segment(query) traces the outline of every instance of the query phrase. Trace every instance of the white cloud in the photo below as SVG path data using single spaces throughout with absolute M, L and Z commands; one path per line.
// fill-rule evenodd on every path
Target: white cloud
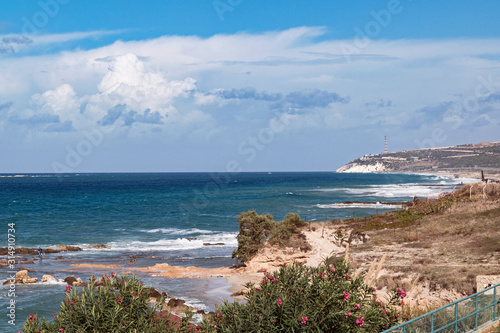
M 102 116 L 106 113 L 108 109 L 118 104 L 124 104 L 132 110 L 141 111 L 148 109 L 158 112 L 165 117 L 177 112 L 172 103 L 175 97 L 189 97 L 192 91 L 196 89 L 196 81 L 188 77 L 183 80 L 176 81 L 176 80 L 167 81 L 160 73 L 148 71 L 144 64 L 135 54 L 127 53 L 127 54 L 116 56 L 110 61 L 107 73 L 97 85 L 98 93 L 89 97 L 89 101 L 86 109 L 96 117 Z
M 57 45 L 89 38 L 97 38 L 108 35 L 113 35 L 123 33 L 125 30 L 112 30 L 110 31 L 100 31 L 76 32 L 57 34 L 40 35 L 34 34 L 18 34 L 0 35 L 0 55 L 5 54 L 14 54 L 20 52 L 34 50 L 43 46 L 45 47 L 49 45 Z
M 34 94 L 31 99 L 37 113 L 44 113 L 58 115 L 61 121 L 74 121 L 78 115 L 80 103 L 76 97 L 76 93 L 71 85 L 67 84 L 62 84 L 53 90 L 49 90 L 41 94 Z
M 479 134 L 491 132 L 498 116 L 496 104 L 484 102 L 490 96 L 500 93 L 500 39 L 411 40 L 374 40 L 351 55 L 342 53 L 342 45 L 354 42 L 350 40 L 317 40 L 326 32 L 321 27 L 301 27 L 293 29 L 257 34 L 241 33 L 203 38 L 195 36 L 165 36 L 150 40 L 125 42 L 119 41 L 105 47 L 37 56 L 7 56 L 0 65 L 0 105 L 12 103 L 0 113 L 2 123 L 15 119 L 15 126 L 27 129 L 36 141 L 35 131 L 51 131 L 50 135 L 57 138 L 62 132 L 73 129 L 77 132 L 113 123 L 116 138 L 139 138 L 155 133 L 156 137 L 219 142 L 238 142 L 268 125 L 271 118 L 286 117 L 289 124 L 284 132 L 315 136 L 320 130 L 334 137 L 337 130 L 364 131 L 396 131 L 402 142 L 410 143 L 418 128 L 445 127 L 456 114 L 467 120 L 461 123 L 455 136 L 471 131 Z M 61 36 L 40 36 L 34 43 L 57 41 Z M 447 104 L 461 107 L 453 114 L 439 107 Z M 469 101 L 476 102 L 478 110 L 468 111 L 463 108 Z M 479 97 L 475 93 L 484 80 L 490 82 Z M 9 43 L 30 47 L 25 40 L 7 39 Z M 398 128 L 413 122 L 414 126 L 403 131 Z M 65 37 L 70 38 L 86 38 L 84 34 Z

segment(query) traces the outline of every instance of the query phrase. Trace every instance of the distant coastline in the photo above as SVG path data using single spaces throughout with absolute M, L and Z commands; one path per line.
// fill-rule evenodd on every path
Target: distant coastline
M 449 175 L 457 177 L 482 179 L 482 171 L 486 178 L 493 181 L 500 181 L 500 142 L 487 142 L 485 143 L 473 144 L 436 148 L 429 148 L 383 153 L 385 154 L 369 154 L 354 160 L 337 169 L 336 172 L 341 173 L 395 173 L 418 174 Z

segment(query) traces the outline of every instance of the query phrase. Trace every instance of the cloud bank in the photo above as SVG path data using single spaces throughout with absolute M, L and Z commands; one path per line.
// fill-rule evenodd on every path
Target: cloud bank
M 459 138 L 475 136 L 475 141 L 494 140 L 498 129 L 500 96 L 500 40 L 492 39 L 372 41 L 356 55 L 344 55 L 342 46 L 353 41 L 317 39 L 326 32 L 322 27 L 301 27 L 292 29 L 256 34 L 215 35 L 209 38 L 193 36 L 166 36 L 144 41 L 118 42 L 97 49 L 28 56 L 18 52 L 20 48 L 34 48 L 41 43 L 56 43 L 62 36 L 41 36 L 36 37 L 4 36 L 0 38 L 0 53 L 3 57 L 0 76 L 0 124 L 0 138 L 11 145 L 21 141 L 27 147 L 40 140 L 54 151 L 62 149 L 54 141 L 77 143 L 83 132 L 99 128 L 106 130 L 109 147 L 118 146 L 123 142 L 150 143 L 154 147 L 158 142 L 190 150 L 207 149 L 222 160 L 236 151 L 239 144 L 268 126 L 273 119 L 287 119 L 287 126 L 279 135 L 288 140 L 288 144 L 275 142 L 266 146 L 267 151 L 275 149 L 275 153 L 285 155 L 308 142 L 321 141 L 331 143 L 342 154 L 347 140 L 360 149 L 359 153 L 372 149 L 372 138 L 389 134 L 403 149 L 420 148 L 421 142 L 434 145 L 459 144 Z M 445 132 L 439 139 L 428 140 L 437 129 Z M 345 135 L 349 133 L 356 133 L 354 138 Z

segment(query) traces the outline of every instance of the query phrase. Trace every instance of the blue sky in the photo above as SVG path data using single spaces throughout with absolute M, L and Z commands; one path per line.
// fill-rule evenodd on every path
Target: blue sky
M 0 15 L 0 154 L 0 172 L 225 171 L 299 171 L 334 170 L 355 157 L 383 151 L 383 138 L 387 134 L 391 151 L 499 140 L 500 74 L 500 27 L 497 23 L 500 3 L 493 1 L 434 1 L 426 0 L 346 1 L 224 0 L 134 1 L 20 0 L 3 3 Z

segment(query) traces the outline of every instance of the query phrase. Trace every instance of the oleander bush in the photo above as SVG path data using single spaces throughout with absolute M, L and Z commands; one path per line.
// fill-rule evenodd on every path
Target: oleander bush
M 81 288 L 67 286 L 65 292 L 66 297 L 61 305 L 60 311 L 57 315 L 53 315 L 53 321 L 48 321 L 45 317 L 39 321 L 37 316 L 32 314 L 26 320 L 22 329 L 23 333 L 48 332 L 64 332 L 68 333 L 79 332 L 163 332 L 189 332 L 188 323 L 189 318 L 173 327 L 169 320 L 169 316 L 161 316 L 158 312 L 164 299 L 157 299 L 156 303 L 150 303 L 151 288 L 145 286 L 134 276 L 117 276 L 112 273 L 111 277 L 105 276 L 97 281 L 92 275 L 89 284 Z
M 375 294 L 375 289 L 364 284 L 362 277 L 353 278 L 349 266 L 342 260 L 326 260 L 323 264 L 317 267 L 308 267 L 296 263 L 271 273 L 265 272 L 259 285 L 247 284 L 249 290 L 244 304 L 238 302 L 230 303 L 226 301 L 216 309 L 216 313 L 212 318 L 203 320 L 202 327 L 206 332 L 334 332 L 338 333 L 349 332 L 381 332 L 397 324 L 401 315 L 397 311 L 403 303 L 402 299 L 407 295 L 400 289 L 395 290 L 386 302 L 379 301 Z

